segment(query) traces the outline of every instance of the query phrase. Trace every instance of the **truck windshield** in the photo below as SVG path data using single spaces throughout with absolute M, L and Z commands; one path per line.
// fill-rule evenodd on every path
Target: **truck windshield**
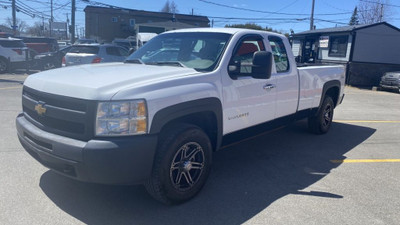
M 232 34 L 207 32 L 186 32 L 184 33 L 171 33 L 159 35 L 151 40 L 131 55 L 129 57 L 125 62 L 138 62 L 151 65 L 158 65 L 181 66 L 195 69 L 201 71 L 211 71 L 215 69 L 217 65 L 225 47 Z

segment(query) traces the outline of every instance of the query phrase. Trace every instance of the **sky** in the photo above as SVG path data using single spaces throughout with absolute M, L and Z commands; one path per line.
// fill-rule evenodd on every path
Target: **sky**
M 310 26 L 310 17 L 312 5 L 312 0 L 200 0 L 174 0 L 180 14 L 192 14 L 206 16 L 211 20 L 214 27 L 223 27 L 227 24 L 255 23 L 264 27 L 268 27 L 279 31 L 288 33 L 292 30 L 296 33 L 309 30 Z M 32 25 L 36 22 L 42 22 L 44 16 L 46 21 L 50 16 L 50 2 L 53 1 L 53 11 L 54 21 L 59 22 L 64 22 L 71 18 L 71 0 L 16 0 L 18 5 L 26 12 L 17 12 L 17 18 L 25 21 L 28 25 Z M 360 0 L 315 0 L 314 17 L 315 21 L 314 24 L 317 29 L 328 28 L 338 26 L 347 26 L 355 6 L 357 6 Z M 167 0 L 149 0 L 145 1 L 141 0 L 89 0 L 92 1 L 112 5 L 124 8 L 151 11 L 160 11 Z M 391 16 L 386 22 L 400 28 L 400 0 L 387 0 L 391 11 Z M 85 17 L 83 9 L 89 4 L 84 0 L 76 0 L 77 5 L 76 18 L 76 23 L 78 26 L 78 30 L 83 31 L 85 23 Z M 12 15 L 11 8 L 11 0 L 0 0 L 0 24 L 6 24 L 6 19 Z M 374 0 L 361 0 L 364 1 L 376 1 Z

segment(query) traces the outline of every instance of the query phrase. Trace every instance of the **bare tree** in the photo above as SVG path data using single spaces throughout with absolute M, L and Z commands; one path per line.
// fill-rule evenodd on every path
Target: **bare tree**
M 26 30 L 26 33 L 32 36 L 44 36 L 44 28 L 42 23 L 40 22 L 34 22 L 36 23 L 32 26 L 28 26 Z
M 371 24 L 380 22 L 387 21 L 390 19 L 391 11 L 390 4 L 389 0 L 373 0 L 375 1 L 360 0 L 358 7 L 358 11 L 359 21 L 360 24 Z
M 179 11 L 175 2 L 172 0 L 171 4 L 170 5 L 171 13 L 178 13 Z
M 169 0 L 167 0 L 162 9 L 161 8 L 161 12 L 165 12 L 169 13 L 170 11 L 170 4 Z
M 176 3 L 172 0 L 171 2 L 168 0 L 167 0 L 162 9 L 161 8 L 161 12 L 173 13 L 177 13 L 180 11 L 178 11 Z
M 17 29 L 16 29 L 18 34 L 20 34 L 20 33 L 25 31 L 25 29 L 27 26 L 26 22 L 21 20 L 17 18 L 16 17 L 16 21 Z M 7 16 L 6 22 L 6 26 L 11 27 L 13 26 L 13 22 L 12 18 L 8 17 Z

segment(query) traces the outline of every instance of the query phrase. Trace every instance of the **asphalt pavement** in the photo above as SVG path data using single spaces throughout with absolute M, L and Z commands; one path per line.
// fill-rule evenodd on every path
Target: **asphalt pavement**
M 400 225 L 400 137 L 400 94 L 396 93 L 365 90 L 346 86 L 346 96 L 342 105 L 336 108 L 332 127 L 327 135 L 315 135 L 308 133 L 305 121 L 300 121 L 285 128 L 272 132 L 267 132 L 229 146 L 214 154 L 212 172 L 204 188 L 198 196 L 186 203 L 176 206 L 165 206 L 153 200 L 141 186 L 112 186 L 82 183 L 61 176 L 45 168 L 24 151 L 18 141 L 15 126 L 15 118 L 21 110 L 21 100 L 22 82 L 29 75 L 23 74 L 0 74 L 0 224 L 148 224 L 306 224 L 349 224 L 353 225 L 378 224 Z

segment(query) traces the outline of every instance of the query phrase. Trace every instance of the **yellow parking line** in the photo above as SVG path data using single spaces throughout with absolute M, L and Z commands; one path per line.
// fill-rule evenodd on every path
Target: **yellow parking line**
M 343 160 L 329 160 L 333 163 L 370 163 L 387 162 L 400 162 L 400 159 L 345 159 Z
M 345 123 L 400 123 L 400 121 L 398 120 L 393 120 L 389 121 L 383 120 L 334 120 L 334 122 Z

